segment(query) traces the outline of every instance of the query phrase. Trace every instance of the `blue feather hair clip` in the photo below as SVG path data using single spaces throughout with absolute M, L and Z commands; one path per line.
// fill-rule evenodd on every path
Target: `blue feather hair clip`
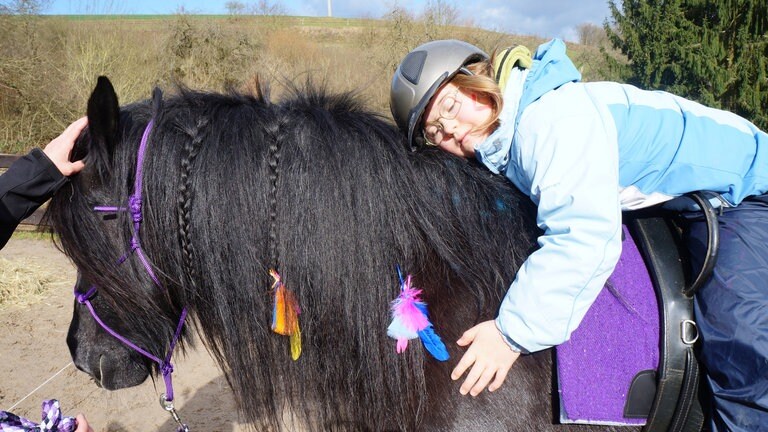
M 421 290 L 411 286 L 411 274 L 404 279 L 398 265 L 397 270 L 400 283 L 400 294 L 391 304 L 392 321 L 388 327 L 387 334 L 397 340 L 396 351 L 400 353 L 404 352 L 408 344 L 408 340 L 419 338 L 429 353 L 436 359 L 443 362 L 450 358 L 445 345 L 436 333 L 428 317 L 427 305 L 420 298 Z

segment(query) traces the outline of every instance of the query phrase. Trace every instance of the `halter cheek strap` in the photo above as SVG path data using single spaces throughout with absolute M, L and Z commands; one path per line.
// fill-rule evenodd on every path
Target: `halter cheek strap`
M 155 274 L 141 249 L 140 237 L 139 234 L 141 223 L 143 219 L 142 208 L 143 162 L 149 137 L 153 128 L 154 118 L 147 125 L 142 135 L 137 157 L 137 167 L 134 185 L 134 192 L 129 198 L 127 207 L 96 206 L 93 210 L 97 212 L 108 213 L 127 211 L 131 214 L 134 229 L 130 243 L 130 251 L 120 258 L 119 263 L 124 262 L 131 253 L 135 252 L 149 275 L 157 286 L 161 287 L 159 280 Z
M 86 305 L 94 319 L 104 330 L 124 344 L 157 364 L 164 380 L 166 392 L 160 396 L 160 403 L 163 408 L 170 413 L 179 426 L 178 431 L 189 431 L 187 425 L 182 422 L 177 413 L 172 402 L 174 397 L 172 378 L 173 366 L 171 362 L 171 357 L 182 330 L 187 314 L 187 308 L 183 307 L 175 333 L 164 359 L 161 359 L 138 346 L 112 329 L 102 321 L 96 312 L 90 300 L 94 297 L 97 291 L 96 286 L 91 286 L 87 293 L 74 293 L 78 303 Z M 93 210 L 97 212 L 105 212 L 112 213 L 126 211 L 130 212 L 133 223 L 133 231 L 129 251 L 118 260 L 118 265 L 126 261 L 132 252 L 136 254 L 155 285 L 162 289 L 161 285 L 142 250 L 140 239 L 140 228 L 143 217 L 142 212 L 142 180 L 143 162 L 150 134 L 151 134 L 154 122 L 154 118 L 149 121 L 143 133 L 137 156 L 137 167 L 133 193 L 129 198 L 127 207 L 96 206 Z

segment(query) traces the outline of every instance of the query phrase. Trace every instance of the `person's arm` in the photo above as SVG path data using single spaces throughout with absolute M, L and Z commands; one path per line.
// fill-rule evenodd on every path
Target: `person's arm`
M 87 118 L 81 118 L 73 123 L 60 135 L 49 143 L 44 150 L 35 149 L 12 164 L 6 172 L 0 176 L 0 249 L 5 245 L 13 232 L 22 220 L 30 215 L 47 200 L 67 181 L 67 177 L 80 171 L 84 166 L 82 161 L 69 162 L 69 156 L 76 140 L 87 123 Z
M 564 343 L 578 326 L 614 268 L 621 251 L 621 213 L 618 192 L 618 149 L 597 113 L 590 112 L 557 119 L 556 128 L 538 133 L 535 142 L 535 156 L 525 170 L 531 174 L 531 197 L 537 205 L 537 223 L 544 233 L 538 240 L 540 248 L 530 255 L 520 268 L 501 305 L 496 323 L 505 336 L 530 352 L 539 351 Z
M 519 132 L 522 139 L 528 139 L 527 153 L 518 161 L 530 180 L 529 194 L 538 207 L 537 223 L 545 232 L 539 239 L 540 247 L 522 265 L 502 304 L 496 320 L 482 323 L 465 332 L 458 344 L 469 348 L 452 373 L 454 381 L 470 370 L 459 392 L 477 395 L 487 386 L 491 392 L 500 386 L 521 351 L 536 352 L 564 342 L 578 325 L 614 267 L 620 253 L 621 214 L 618 198 L 618 151 L 597 112 L 586 112 L 553 118 L 549 115 L 540 115 L 541 121 Z

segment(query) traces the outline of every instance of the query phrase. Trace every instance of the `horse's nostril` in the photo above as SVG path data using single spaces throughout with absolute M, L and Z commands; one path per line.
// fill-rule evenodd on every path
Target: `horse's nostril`
M 91 372 L 91 376 L 92 376 L 99 387 L 103 387 L 102 384 L 102 378 L 104 375 L 104 361 L 105 359 L 103 355 L 99 355 L 98 366 L 95 370 Z

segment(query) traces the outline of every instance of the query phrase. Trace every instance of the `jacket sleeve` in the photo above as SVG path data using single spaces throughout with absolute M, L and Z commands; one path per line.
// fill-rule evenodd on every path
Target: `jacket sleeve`
M 60 173 L 56 167 L 40 149 L 35 149 L 13 163 L 5 173 L 0 176 L 0 248 L 4 247 L 13 232 L 20 222 L 31 214 L 54 194 L 63 184 L 67 182 L 67 178 Z
M 592 104 L 585 104 L 592 112 L 577 112 L 571 110 L 562 116 L 552 117 L 551 106 L 538 106 L 539 113 L 525 113 L 545 120 L 518 129 L 518 139 L 527 143 L 519 157 L 519 166 L 528 182 L 526 191 L 537 205 L 537 223 L 544 233 L 538 240 L 539 247 L 521 266 L 501 305 L 496 324 L 509 343 L 533 353 L 565 342 L 580 323 L 617 263 L 621 248 L 621 214 L 618 193 L 618 149 Z

